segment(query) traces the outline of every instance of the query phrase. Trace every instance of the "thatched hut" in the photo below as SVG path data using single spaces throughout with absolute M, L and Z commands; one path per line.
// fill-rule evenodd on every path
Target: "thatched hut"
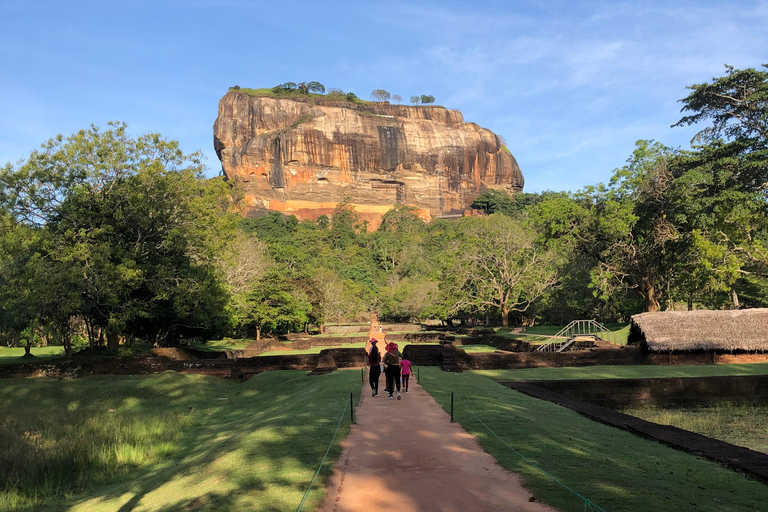
M 768 353 L 768 308 L 715 311 L 669 311 L 639 314 L 632 316 L 628 344 L 637 344 L 649 352 L 669 352 Z

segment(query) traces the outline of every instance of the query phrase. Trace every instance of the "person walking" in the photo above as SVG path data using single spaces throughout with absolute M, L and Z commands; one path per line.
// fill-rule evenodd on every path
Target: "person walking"
M 409 385 L 409 379 L 412 372 L 411 367 L 412 366 L 408 356 L 404 355 L 400 363 L 400 369 L 402 381 L 403 389 L 404 393 L 408 393 Z
M 390 342 L 386 347 L 386 353 L 383 359 L 385 366 L 387 388 L 389 391 L 389 399 L 393 399 L 393 393 L 396 386 L 397 391 L 397 399 L 401 400 L 400 388 L 401 390 L 400 375 L 400 360 L 403 355 L 399 352 L 397 344 Z
M 377 397 L 378 395 L 379 378 L 381 373 L 381 355 L 377 347 L 377 340 L 374 338 L 370 340 L 371 348 L 368 355 L 369 373 L 369 381 L 372 391 L 372 397 Z

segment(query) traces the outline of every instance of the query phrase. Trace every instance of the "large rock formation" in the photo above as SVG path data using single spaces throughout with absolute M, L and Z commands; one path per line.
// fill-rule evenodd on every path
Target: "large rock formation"
M 424 220 L 462 215 L 478 195 L 490 187 L 517 193 L 522 190 L 524 180 L 516 161 L 497 135 L 472 123 L 465 123 L 461 112 L 437 107 L 358 103 L 327 97 L 278 99 L 269 97 L 252 97 L 242 92 L 230 91 L 220 100 L 218 117 L 214 124 L 214 145 L 228 179 L 243 182 L 250 215 L 266 210 L 295 214 L 299 219 L 314 219 L 323 214 L 330 215 L 339 201 L 348 200 L 362 217 L 376 227 L 382 217 L 396 202 L 416 206 Z

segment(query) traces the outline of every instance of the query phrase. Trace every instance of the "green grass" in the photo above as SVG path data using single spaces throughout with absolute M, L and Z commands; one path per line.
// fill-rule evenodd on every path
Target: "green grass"
M 353 338 L 358 337 L 363 338 L 367 338 L 368 334 L 365 332 L 353 332 L 351 333 L 332 333 L 312 335 L 312 336 L 307 335 L 304 339 L 317 338 L 321 339 L 326 338 Z
M 485 353 L 494 352 L 500 350 L 492 346 L 486 345 L 475 345 L 469 344 L 471 345 L 462 345 L 458 347 L 462 349 L 468 353 Z
M 262 353 L 260 356 L 283 355 L 310 354 L 318 354 L 322 350 L 332 348 L 364 348 L 366 343 L 364 342 L 357 343 L 349 343 L 325 346 L 318 346 L 303 350 L 275 350 Z
M 150 376 L 105 376 L 66 381 L 42 379 L 8 379 L 0 382 L 0 433 L 1 510 L 60 510 L 97 512 L 122 510 L 177 511 L 295 510 L 320 463 L 352 390 L 359 400 L 360 370 L 350 370 L 317 377 L 296 371 L 263 373 L 242 384 L 217 378 L 168 372 Z M 341 452 L 337 442 L 303 510 L 313 510 L 322 496 L 331 462 Z M 345 418 L 339 439 L 348 432 L 348 422 Z
M 758 375 L 768 375 L 768 363 L 750 363 L 748 364 L 711 365 L 612 365 L 577 367 L 547 368 L 532 368 L 508 370 L 480 370 L 475 373 L 497 380 L 551 380 L 574 379 L 608 379 L 641 378 L 687 377 Z
M 553 341 L 545 336 L 555 335 L 566 326 L 552 326 L 544 325 L 525 328 L 524 332 L 517 334 L 512 334 L 510 328 L 500 328 L 494 329 L 498 335 L 518 340 L 527 341 L 534 344 Z M 613 333 L 614 338 L 618 344 L 626 344 L 626 340 L 629 333 L 629 324 L 623 323 L 609 323 L 604 325 Z
M 208 340 L 204 342 L 193 342 L 193 348 L 204 351 L 215 351 L 238 350 L 242 350 L 255 341 L 255 339 L 240 339 L 225 338 L 218 340 Z
M 727 403 L 718 403 L 709 405 L 676 409 L 672 408 L 663 408 L 645 407 L 623 410 L 622 412 L 656 423 L 670 425 L 764 453 L 768 453 L 768 405 L 737 404 Z
M 18 348 L 0 347 L 0 364 L 31 362 L 37 361 L 54 359 L 63 357 L 64 353 L 63 347 L 57 346 L 50 346 L 46 347 L 32 347 L 31 354 L 36 357 L 33 359 L 20 359 L 25 353 L 25 348 Z
M 420 382 L 447 411 L 450 406 L 451 389 L 455 391 L 474 412 L 507 443 L 566 485 L 606 510 L 631 512 L 699 510 L 717 512 L 753 512 L 763 509 L 768 495 L 768 486 L 715 464 L 587 419 L 568 409 L 530 397 L 504 387 L 476 372 L 448 373 L 432 367 L 420 369 Z M 539 500 L 564 511 L 585 509 L 583 501 L 537 470 L 490 434 L 457 400 L 455 419 L 469 432 L 477 437 L 483 448 L 497 459 L 502 466 L 521 475 L 525 484 Z

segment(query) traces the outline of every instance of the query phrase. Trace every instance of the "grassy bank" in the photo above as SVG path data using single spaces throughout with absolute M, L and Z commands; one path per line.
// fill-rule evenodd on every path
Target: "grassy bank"
M 421 368 L 421 383 L 447 411 L 450 407 L 451 390 L 455 391 L 478 417 L 510 445 L 566 485 L 607 511 L 645 512 L 649 510 L 705 510 L 715 512 L 758 511 L 764 505 L 768 487 L 713 463 L 589 420 L 568 409 L 535 399 L 501 386 L 478 372 L 447 373 L 435 368 Z M 485 450 L 492 454 L 502 466 L 521 475 L 525 483 L 537 498 L 562 510 L 584 510 L 584 502 L 525 461 L 488 432 L 457 400 L 455 418 L 469 432 L 476 436 Z
M 12 379 L 0 381 L 1 473 L 0 510 L 52 510 L 89 511 L 142 510 L 255 511 L 295 510 L 326 450 L 352 389 L 359 398 L 360 372 L 352 369 L 318 377 L 308 377 L 306 372 L 267 372 L 241 384 L 217 378 L 168 372 L 151 376 L 106 376 L 67 381 L 43 379 Z M 312 510 L 322 497 L 324 480 L 331 470 L 329 461 L 310 495 L 305 510 Z M 340 438 L 346 434 L 349 422 L 345 417 Z M 338 455 L 338 442 L 329 460 Z
M 768 406 L 762 405 L 721 403 L 685 408 L 656 408 L 646 407 L 623 410 L 622 412 L 656 423 L 670 425 L 764 453 L 768 453 Z

